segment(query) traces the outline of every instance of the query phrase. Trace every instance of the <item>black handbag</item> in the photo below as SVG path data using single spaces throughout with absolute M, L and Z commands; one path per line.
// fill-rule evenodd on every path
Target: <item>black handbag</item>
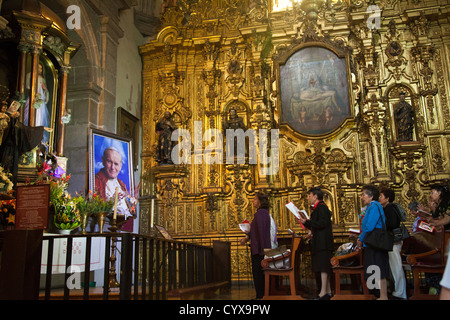
M 396 228 L 392 230 L 393 236 L 393 242 L 396 243 L 406 239 L 410 237 L 409 231 L 408 230 L 403 223 L 400 223 L 400 227 Z M 403 217 L 400 211 L 400 206 L 394 203 L 394 207 L 397 215 L 400 220 L 400 221 L 404 221 Z
M 391 233 L 387 231 L 386 226 L 382 218 L 381 211 L 379 212 L 383 227 L 381 228 L 374 228 L 374 230 L 367 234 L 363 242 L 368 246 L 376 250 L 383 251 L 392 251 L 394 242 L 393 237 Z
M 393 236 L 393 241 L 394 243 L 399 242 L 406 239 L 410 237 L 409 231 L 408 230 L 403 223 L 402 223 L 399 228 L 396 228 L 392 230 Z

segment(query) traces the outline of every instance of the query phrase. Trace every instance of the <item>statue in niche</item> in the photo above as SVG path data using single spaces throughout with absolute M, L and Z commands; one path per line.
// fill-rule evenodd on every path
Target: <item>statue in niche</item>
M 401 142 L 402 141 L 413 141 L 414 119 L 414 114 L 413 107 L 409 103 L 405 101 L 405 92 L 400 92 L 399 97 L 400 101 L 395 105 L 394 110 L 394 115 L 397 126 L 397 141 Z
M 230 109 L 229 113 L 229 117 L 224 123 L 224 127 L 225 133 L 227 129 L 232 129 L 234 130 L 241 129 L 245 131 L 246 129 L 246 127 L 244 123 L 242 118 L 237 115 L 236 109 Z
M 223 125 L 223 129 L 225 132 L 225 137 L 227 134 L 227 129 L 235 131 L 236 130 L 241 129 L 245 132 L 247 128 L 246 127 L 244 123 L 242 118 L 237 115 L 236 109 L 232 108 L 231 108 L 229 112 L 229 118 L 224 121 Z M 233 151 L 232 149 L 231 151 L 232 144 L 226 144 L 226 149 L 227 155 L 240 156 L 238 155 L 237 144 L 235 140 Z M 231 134 L 235 134 L 235 132 Z M 232 138 L 235 139 L 237 138 Z M 247 149 L 246 152 L 247 154 Z
M 167 165 L 173 164 L 171 157 L 172 150 L 174 146 L 174 141 L 171 140 L 172 132 L 178 128 L 172 118 L 172 114 L 168 111 L 166 111 L 163 116 L 156 124 L 156 131 L 159 135 L 157 150 L 156 155 L 156 160 L 160 165 L 169 164 Z
M 44 130 L 50 130 L 42 126 L 31 127 L 25 125 L 18 120 L 20 114 L 17 110 L 21 105 L 15 100 L 8 109 L 6 109 L 7 103 L 3 100 L 1 104 L 2 134 L 2 139 L 0 145 L 0 164 L 5 170 L 13 175 L 13 184 L 16 185 L 17 183 L 19 160 L 22 155 L 33 150 L 36 146 L 40 145 L 44 134 Z

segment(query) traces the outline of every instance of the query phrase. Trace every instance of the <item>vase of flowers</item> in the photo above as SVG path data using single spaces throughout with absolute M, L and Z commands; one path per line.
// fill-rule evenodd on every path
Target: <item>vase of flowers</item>
M 59 230 L 69 230 L 69 232 L 74 229 L 79 227 L 81 223 L 81 219 L 79 211 L 77 208 L 76 204 L 73 200 L 69 198 L 70 199 L 65 199 L 54 204 L 55 211 L 54 220 L 55 227 Z M 68 233 L 66 231 L 61 233 Z
M 94 193 L 91 198 L 90 201 L 90 209 L 92 213 L 96 216 L 98 225 L 99 225 L 99 233 L 103 233 L 103 229 L 106 217 L 112 211 L 114 204 L 112 200 L 111 199 L 107 200 L 100 197 L 98 194 Z
M 81 220 L 80 225 L 82 234 L 86 234 L 88 232 L 86 232 L 88 221 L 92 214 L 91 205 L 90 199 L 87 197 L 79 196 L 74 199 L 75 203 L 80 215 Z
M 72 230 L 80 226 L 81 222 L 80 214 L 75 201 L 71 197 L 67 190 L 69 184 L 70 174 L 65 177 L 59 177 L 61 178 L 52 177 L 49 179 L 50 187 L 50 204 L 54 209 L 54 223 L 55 227 L 59 230 Z M 63 233 L 67 233 L 67 231 L 63 231 Z

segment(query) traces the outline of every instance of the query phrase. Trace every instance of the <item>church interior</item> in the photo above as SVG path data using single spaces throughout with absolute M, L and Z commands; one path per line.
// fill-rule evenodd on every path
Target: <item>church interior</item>
M 252 274 L 249 247 L 240 243 L 242 222 L 253 220 L 256 210 L 251 201 L 259 191 L 269 194 L 270 212 L 277 226 L 279 244 L 294 245 L 295 234 L 308 234 L 285 204 L 291 203 L 310 214 L 309 190 L 319 185 L 330 210 L 335 246 L 348 242 L 349 230 L 360 229 L 361 191 L 364 184 L 393 189 L 396 202 L 406 210 L 405 226 L 411 229 L 416 218 L 407 208 L 413 201 L 428 206 L 433 184 L 450 186 L 450 0 L 23 0 L 0 0 L 0 99 L 2 201 L 15 201 L 14 211 L 2 213 L 1 224 L 0 297 L 40 299 L 152 299 L 205 298 L 206 292 L 252 288 Z M 317 278 L 311 273 L 309 243 L 303 239 L 297 250 L 295 282 L 298 297 L 315 295 Z M 28 208 L 23 194 L 42 184 L 44 178 L 51 187 L 37 190 L 51 201 L 54 189 L 61 192 L 51 207 L 46 207 L 42 229 L 25 217 Z M 418 286 L 426 286 L 423 269 L 417 268 L 406 259 L 409 296 L 419 296 Z M 108 209 L 82 214 L 79 203 L 99 197 Z M 83 288 L 71 289 L 66 280 L 78 273 L 67 268 L 72 265 L 78 267 Z M 441 231 L 431 249 L 443 255 L 448 235 Z M 349 289 L 357 276 L 336 284 L 337 268 L 333 272 L 333 291 L 341 285 Z M 58 223 L 59 209 L 76 217 Z M 17 252 L 7 248 L 12 243 L 21 243 Z M 18 277 L 1 275 L 14 269 Z M 55 235 L 64 228 L 66 235 Z M 229 138 L 231 130 L 239 136 Z

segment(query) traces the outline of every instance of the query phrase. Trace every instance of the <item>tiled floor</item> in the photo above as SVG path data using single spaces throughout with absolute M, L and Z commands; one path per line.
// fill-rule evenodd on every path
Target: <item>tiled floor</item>
M 238 284 L 234 283 L 231 288 L 231 289 L 229 293 L 224 293 L 216 295 L 215 296 L 210 299 L 212 300 L 249 300 L 254 299 L 256 295 L 255 290 L 252 284 L 248 283 L 241 284 L 237 283 Z

